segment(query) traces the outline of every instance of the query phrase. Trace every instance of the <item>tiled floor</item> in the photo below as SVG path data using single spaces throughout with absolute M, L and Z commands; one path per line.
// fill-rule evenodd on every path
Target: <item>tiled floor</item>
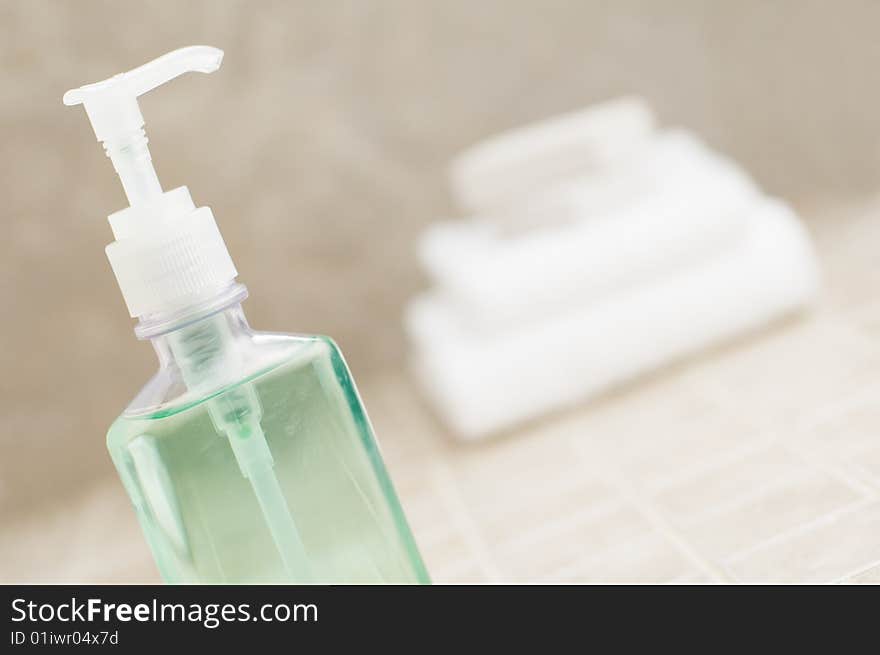
M 826 291 L 819 305 L 811 312 L 657 374 L 591 403 L 484 444 L 461 445 L 450 442 L 402 373 L 393 373 L 365 384 L 363 390 L 389 466 L 432 575 L 436 582 L 880 582 L 880 317 L 880 260 L 876 255 L 880 231 L 880 201 L 854 207 L 809 213 L 826 277 Z M 29 517 L 0 534 L 0 579 L 47 581 L 154 581 L 157 577 L 119 484 L 104 480 L 81 497 Z
M 810 422 L 808 412 L 797 414 L 803 425 L 786 431 L 770 416 L 764 426 L 751 414 L 743 418 L 746 407 L 715 401 L 700 372 L 685 366 L 577 411 L 496 442 L 467 447 L 448 446 L 431 435 L 430 418 L 403 417 L 403 409 L 380 412 L 386 436 L 385 453 L 433 575 L 437 581 L 578 581 L 591 582 L 789 581 L 822 582 L 843 580 L 868 581 L 880 562 L 880 476 L 872 477 L 865 468 L 880 455 L 880 445 L 863 437 L 878 426 L 868 411 L 880 386 L 865 390 L 829 416 Z M 847 437 L 860 442 L 872 457 L 850 458 L 848 448 L 834 432 L 847 424 Z M 389 379 L 383 402 L 397 402 L 406 388 Z M 793 331 L 810 329 L 816 318 L 788 326 Z M 404 435 L 422 445 L 396 443 Z

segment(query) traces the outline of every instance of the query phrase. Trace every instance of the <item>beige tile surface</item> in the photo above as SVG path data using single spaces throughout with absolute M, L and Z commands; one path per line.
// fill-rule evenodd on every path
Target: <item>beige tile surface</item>
M 779 536 L 730 563 L 730 570 L 737 579 L 752 582 L 822 582 L 844 580 L 880 562 L 880 502 L 852 504 L 841 511 L 829 513 Z
M 845 486 L 832 479 L 819 475 L 800 477 L 723 511 L 715 513 L 709 518 L 685 529 L 685 533 L 695 546 L 698 551 L 715 560 L 723 561 L 752 546 L 796 529 L 800 526 L 855 503 L 859 497 Z
M 870 567 L 869 568 L 846 579 L 842 582 L 853 584 L 880 584 L 880 564 Z
M 871 233 L 880 238 L 880 201 L 832 214 L 808 214 L 826 274 L 826 291 L 815 310 L 577 407 L 494 441 L 464 445 L 451 441 L 401 371 L 362 380 L 363 394 L 382 444 L 383 453 L 434 579 L 438 582 L 855 582 L 880 582 L 880 318 L 880 307 L 867 287 L 851 294 L 862 278 L 851 272 L 871 268 L 876 249 L 865 245 Z M 156 581 L 157 576 L 120 486 L 115 480 L 100 480 L 88 490 L 48 509 L 29 513 L 0 532 L 0 580 L 59 581 Z

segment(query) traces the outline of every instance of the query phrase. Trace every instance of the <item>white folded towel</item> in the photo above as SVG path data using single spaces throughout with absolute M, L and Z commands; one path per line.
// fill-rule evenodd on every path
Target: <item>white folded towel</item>
M 487 223 L 500 234 L 514 234 L 528 229 L 604 215 L 632 204 L 652 194 L 657 195 L 674 187 L 687 194 L 694 193 L 694 181 L 704 178 L 707 172 L 717 171 L 726 176 L 739 179 L 743 186 L 756 188 L 750 178 L 737 163 L 713 151 L 692 132 L 681 129 L 660 130 L 613 164 L 556 181 L 549 181 L 526 197 L 518 197 L 514 203 L 497 206 L 490 214 L 469 218 L 469 223 Z
M 781 202 L 766 199 L 740 217 L 749 226 L 740 243 L 699 264 L 593 303 L 573 304 L 568 313 L 482 337 L 463 326 L 463 317 L 441 299 L 430 296 L 415 299 L 408 308 L 405 325 L 413 346 L 412 361 L 419 380 L 452 432 L 465 440 L 482 437 L 557 408 L 594 396 L 614 385 L 747 330 L 753 329 L 807 304 L 817 292 L 818 274 L 809 238 L 793 212 Z
M 523 197 L 550 181 L 559 181 L 567 176 L 598 170 L 628 153 L 650 137 L 655 125 L 654 115 L 644 101 L 635 97 L 626 97 L 595 105 L 585 110 L 561 116 L 504 133 L 475 145 L 458 156 L 451 164 L 450 177 L 454 196 L 465 214 L 487 214 L 518 197 Z
M 566 194 L 557 189 L 548 199 L 546 210 L 567 214 L 571 220 L 560 225 L 548 219 L 546 225 L 512 233 L 488 221 L 437 223 L 426 231 L 419 243 L 420 261 L 435 285 L 435 290 L 470 329 L 480 333 L 505 329 L 508 325 L 543 319 L 580 303 L 587 302 L 714 256 L 741 238 L 746 226 L 743 216 L 760 203 L 760 191 L 737 166 L 709 152 L 694 138 L 682 132 L 667 134 L 650 151 L 643 164 L 628 168 L 629 173 L 608 176 L 617 181 L 572 185 Z M 612 186 L 620 198 L 614 207 L 608 208 L 606 189 Z

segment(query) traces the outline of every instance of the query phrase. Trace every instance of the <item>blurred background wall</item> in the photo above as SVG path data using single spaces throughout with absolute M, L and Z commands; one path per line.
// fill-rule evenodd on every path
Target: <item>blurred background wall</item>
M 113 471 L 102 441 L 106 428 L 155 368 L 150 346 L 138 343 L 102 250 L 112 237 L 104 216 L 126 204 L 114 172 L 98 146 L 82 109 L 61 106 L 64 90 L 110 76 L 184 44 L 204 43 L 225 48 L 226 58 L 219 74 L 181 79 L 142 100 L 154 160 L 165 189 L 187 184 L 197 204 L 211 205 L 252 297 L 245 308 L 257 328 L 332 334 L 339 340 L 359 380 L 402 365 L 405 348 L 398 321 L 404 300 L 422 285 L 413 254 L 413 239 L 427 221 L 453 212 L 445 187 L 445 164 L 455 152 L 491 133 L 628 92 L 646 96 L 665 124 L 686 124 L 749 169 L 768 192 L 800 202 L 820 196 L 851 197 L 872 191 L 880 177 L 880 98 L 875 77 L 880 64 L 880 4 L 870 2 L 652 1 L 587 2 L 531 1 L 271 2 L 267 1 L 131 2 L 0 0 L 0 222 L 0 277 L 4 309 L 0 332 L 0 515 L 10 515 Z

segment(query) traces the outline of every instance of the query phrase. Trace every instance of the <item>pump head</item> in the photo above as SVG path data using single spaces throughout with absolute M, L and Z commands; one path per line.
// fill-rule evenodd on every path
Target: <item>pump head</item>
M 67 105 L 83 105 L 96 135 L 116 169 L 131 206 L 109 216 L 116 241 L 107 246 L 106 251 L 131 315 L 143 317 L 178 310 L 227 286 L 235 279 L 237 273 L 209 208 L 196 208 L 185 186 L 164 193 L 152 164 L 137 97 L 186 72 L 213 72 L 219 68 L 223 55 L 221 50 L 207 46 L 190 46 L 173 51 L 128 72 L 66 92 L 62 101 Z
M 64 104 L 70 106 L 83 104 L 98 140 L 102 142 L 118 173 L 131 205 L 145 204 L 162 192 L 152 164 L 143 127 L 144 121 L 137 100 L 139 96 L 184 73 L 194 71 L 209 73 L 219 68 L 223 55 L 221 50 L 207 46 L 191 46 L 173 51 L 128 72 L 119 74 L 105 80 L 67 91 L 63 97 Z

